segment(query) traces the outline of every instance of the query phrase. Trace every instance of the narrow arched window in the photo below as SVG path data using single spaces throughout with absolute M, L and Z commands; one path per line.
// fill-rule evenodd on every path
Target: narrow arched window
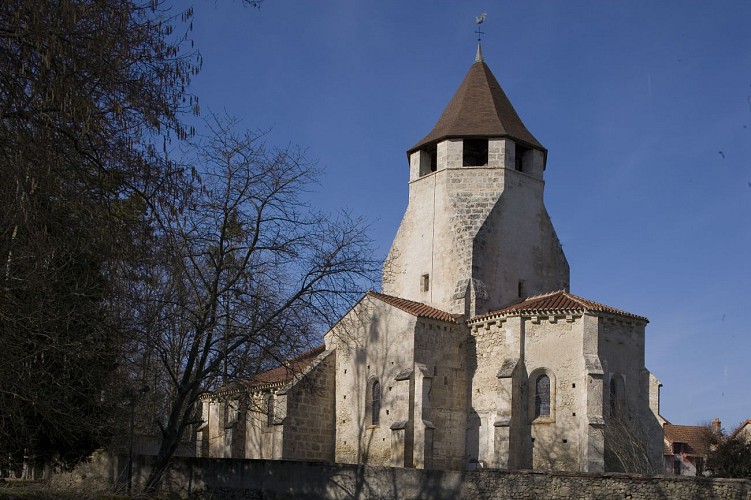
M 546 375 L 541 375 L 536 379 L 535 386 L 535 418 L 542 416 L 550 416 L 550 378 Z
M 371 425 L 379 425 L 379 420 L 381 404 L 381 393 L 380 384 L 377 380 L 373 382 L 371 392 Z
M 266 399 L 266 425 L 269 427 L 273 426 L 274 422 L 274 404 L 273 395 L 269 395 Z
M 625 404 L 625 394 L 623 380 L 620 376 L 616 375 L 611 378 L 610 385 L 610 418 L 618 418 L 622 416 Z

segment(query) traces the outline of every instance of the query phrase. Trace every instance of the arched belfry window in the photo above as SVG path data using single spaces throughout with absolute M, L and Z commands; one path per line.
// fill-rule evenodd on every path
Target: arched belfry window
M 550 378 L 545 373 L 537 377 L 535 381 L 535 389 L 534 414 L 535 418 L 540 417 L 550 416 L 551 412 L 551 407 L 550 402 L 551 398 L 550 383 Z
M 379 421 L 381 405 L 381 390 L 379 381 L 375 380 L 372 384 L 371 393 L 371 425 L 378 425 Z

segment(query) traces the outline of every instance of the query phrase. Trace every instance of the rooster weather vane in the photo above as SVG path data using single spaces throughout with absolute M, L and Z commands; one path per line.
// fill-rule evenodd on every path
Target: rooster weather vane
M 481 36 L 485 33 L 481 31 L 480 26 L 485 20 L 487 16 L 487 13 L 482 13 L 481 15 L 475 18 L 476 23 L 478 26 L 477 30 L 475 32 L 478 36 L 478 42 L 481 42 Z

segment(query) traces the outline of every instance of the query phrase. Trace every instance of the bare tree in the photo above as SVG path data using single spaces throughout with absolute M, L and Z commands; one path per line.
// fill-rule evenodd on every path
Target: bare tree
M 249 376 L 286 359 L 318 342 L 322 331 L 371 284 L 380 266 L 373 258 L 361 220 L 352 220 L 346 213 L 331 217 L 311 211 L 304 201 L 304 194 L 315 180 L 317 170 L 296 148 L 267 148 L 261 134 L 236 132 L 236 122 L 214 118 L 208 123 L 212 134 L 198 143 L 195 157 L 190 160 L 184 188 L 173 197 L 157 198 L 150 209 L 155 221 L 154 250 L 151 260 L 144 263 L 140 307 L 135 317 L 145 320 L 138 327 L 144 334 L 137 352 L 159 362 L 158 368 L 164 375 L 164 391 L 168 396 L 168 409 L 159 422 L 162 444 L 145 490 L 154 492 L 184 434 L 196 420 L 196 403 L 201 393 L 240 376 Z
M 661 463 L 656 463 L 654 454 L 651 450 L 654 445 L 651 440 L 648 430 L 641 420 L 622 411 L 609 416 L 605 428 L 605 448 L 604 452 L 605 470 L 613 472 L 625 472 L 646 475 L 658 474 L 662 472 Z

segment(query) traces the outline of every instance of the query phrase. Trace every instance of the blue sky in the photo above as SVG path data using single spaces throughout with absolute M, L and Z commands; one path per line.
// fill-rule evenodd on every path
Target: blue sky
M 474 17 L 487 11 L 483 41 L 484 57 L 528 128 L 548 149 L 545 202 L 571 266 L 571 292 L 648 318 L 646 364 L 663 382 L 662 415 L 675 424 L 698 424 L 719 416 L 728 430 L 751 415 L 751 387 L 748 367 L 751 362 L 751 263 L 751 1 L 650 1 L 450 1 L 266 0 L 259 11 L 236 2 L 196 4 L 193 37 L 204 59 L 203 69 L 192 84 L 204 111 L 226 112 L 241 119 L 246 128 L 268 130 L 270 143 L 301 145 L 324 170 L 320 185 L 312 187 L 312 203 L 328 212 L 343 209 L 368 217 L 380 256 L 386 253 L 406 207 L 408 167 L 405 151 L 430 131 L 473 61 L 476 42 Z

